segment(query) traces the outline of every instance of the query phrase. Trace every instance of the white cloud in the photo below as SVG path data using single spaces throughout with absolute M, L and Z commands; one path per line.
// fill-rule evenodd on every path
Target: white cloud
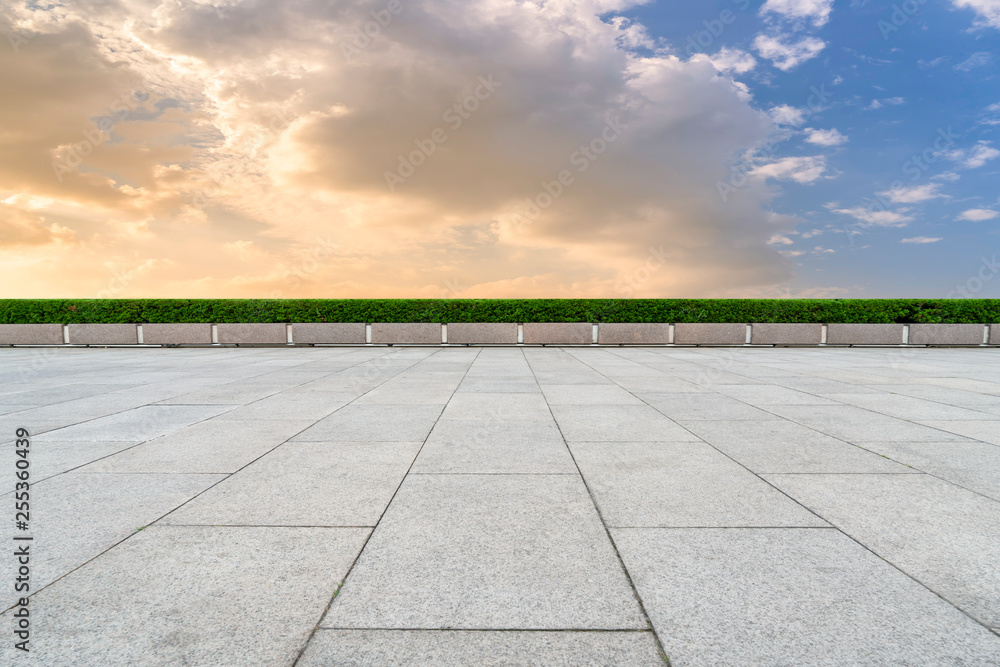
M 786 72 L 815 57 L 825 48 L 826 44 L 823 40 L 813 37 L 805 37 L 795 42 L 793 35 L 769 35 L 759 34 L 754 41 L 754 47 L 763 58 L 770 60 L 775 67 Z
M 807 136 L 806 141 L 813 144 L 824 146 L 835 146 L 843 144 L 848 141 L 848 137 L 842 134 L 836 129 L 822 130 L 810 128 L 806 128 Z
M 980 19 L 980 25 L 989 26 L 1000 29 L 1000 0 L 951 0 L 956 7 L 963 8 L 970 8 L 974 10 Z
M 775 235 L 768 241 L 769 245 L 793 245 L 794 241 L 786 236 L 778 234 L 780 235 Z
M 833 212 L 852 217 L 866 226 L 877 227 L 902 227 L 915 218 L 906 214 L 906 208 L 901 211 L 875 210 L 862 207 L 856 207 L 847 209 L 831 209 Z
M 942 180 L 950 182 L 954 182 L 960 180 L 961 176 L 955 172 L 949 171 L 933 176 L 932 179 L 935 180 Z
M 780 125 L 789 125 L 798 127 L 805 122 L 805 110 L 786 105 L 781 105 L 772 108 L 767 112 L 775 122 Z
M 824 157 L 820 156 L 813 157 L 788 157 L 757 167 L 750 172 L 753 175 L 765 178 L 772 178 L 778 180 L 788 180 L 804 184 L 813 183 L 822 177 L 826 170 L 826 162 Z
M 979 222 L 991 220 L 995 219 L 1000 216 L 999 212 L 989 209 L 971 209 L 962 213 L 957 219 L 965 221 Z
M 905 104 L 906 100 L 902 97 L 894 97 L 890 98 L 886 98 L 881 100 L 877 99 L 873 100 L 866 110 L 875 110 L 880 109 L 887 105 L 891 105 L 896 106 Z
M 1000 103 L 995 103 L 986 108 L 986 111 L 991 112 L 1000 112 Z
M 728 203 L 712 185 L 733 177 L 726 163 L 765 144 L 774 124 L 708 61 L 632 51 L 644 41 L 636 24 L 610 23 L 605 14 L 638 4 L 632 0 L 561 0 L 542 3 L 487 0 L 425 0 L 404 10 L 348 62 L 342 47 L 357 39 L 356 29 L 372 21 L 371 1 L 316 2 L 96 0 L 76 3 L 44 3 L 56 17 L 19 53 L 0 48 L 0 89 L 25 91 L 16 105 L 0 104 L 0 181 L 12 191 L 77 201 L 91 220 L 61 218 L 0 220 L 33 246 L 25 257 L 0 256 L 0 283 L 12 294 L 85 296 L 107 286 L 101 256 L 171 258 L 146 282 L 135 280 L 121 295 L 253 296 L 283 290 L 286 296 L 438 296 L 447 278 L 461 279 L 464 296 L 577 296 L 617 294 L 617 276 L 634 273 L 653 247 L 671 253 L 671 270 L 656 271 L 634 294 L 718 296 L 788 281 L 793 267 L 767 241 L 795 227 L 766 211 L 770 194 L 762 179 L 751 178 Z M 156 83 L 157 98 L 174 100 L 115 127 L 135 138 L 94 150 L 71 183 L 57 184 L 50 167 L 52 147 L 80 141 L 80 130 L 147 76 Z M 417 155 L 423 164 L 391 193 L 384 173 L 396 170 L 402 155 Z M 327 236 L 333 240 L 314 272 L 292 284 L 294 271 Z M 190 244 L 191 202 L 206 191 L 212 203 L 200 209 L 199 244 Z M 550 198 L 562 170 L 574 181 L 534 216 L 524 202 Z M 55 223 L 77 232 L 73 252 L 55 250 Z M 471 100 L 476 109 L 457 129 L 441 114 Z M 416 152 L 439 127 L 448 140 L 429 157 Z M 486 101 L 473 96 L 489 74 L 501 85 Z M 810 163 L 774 173 L 808 183 Z M 148 220 L 144 235 L 111 234 L 109 219 L 124 230 Z M 607 123 L 618 115 L 624 128 L 609 144 Z M 243 261 L 256 249 L 271 256 L 267 262 Z M 580 149 L 601 153 L 581 165 Z M 6 7 L 0 11 L 0 34 L 6 33 Z
M 923 185 L 910 187 L 906 187 L 878 193 L 894 203 L 913 204 L 945 196 L 938 193 L 940 186 L 937 182 Z
M 990 63 L 993 55 L 988 52 L 977 52 L 961 63 L 955 66 L 954 69 L 961 71 L 971 71 L 972 69 L 986 65 Z
M 992 142 L 984 140 L 980 140 L 976 145 L 969 149 L 957 149 L 949 151 L 944 154 L 948 159 L 961 163 L 965 168 L 972 169 L 982 167 L 989 161 L 1000 157 L 1000 151 L 992 147 Z
M 938 242 L 944 239 L 937 237 L 931 237 L 917 236 L 919 237 L 906 238 L 902 239 L 900 243 L 909 244 L 929 244 Z
M 832 10 L 833 0 L 769 0 L 760 8 L 760 16 L 766 16 L 774 13 L 787 20 L 809 20 L 816 27 L 820 27 L 826 24 Z
M 725 47 L 715 54 L 708 58 L 712 63 L 720 72 L 729 73 L 743 74 L 752 70 L 756 67 L 757 61 L 752 55 L 742 50 Z

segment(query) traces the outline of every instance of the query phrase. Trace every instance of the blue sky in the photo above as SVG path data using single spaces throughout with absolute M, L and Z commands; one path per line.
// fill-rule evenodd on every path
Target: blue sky
M 18 297 L 1000 297 L 1000 268 L 995 264 L 1000 226 L 1000 0 L 367 0 L 80 0 L 42 3 L 17 0 L 0 5 L 0 89 L 0 219 L 0 295 Z
M 1000 149 L 1000 26 L 987 26 L 972 8 L 959 8 L 948 2 L 905 3 L 876 0 L 836 1 L 824 26 L 800 29 L 767 22 L 759 10 L 764 3 L 745 0 L 714 0 L 698 2 L 661 1 L 631 10 L 628 15 L 669 46 L 712 54 L 723 48 L 745 50 L 764 62 L 737 78 L 748 86 L 760 108 L 787 105 L 804 111 L 804 121 L 791 127 L 797 134 L 779 146 L 777 156 L 825 156 L 829 173 L 809 184 L 784 183 L 774 191 L 773 210 L 800 217 L 799 233 L 823 232 L 810 238 L 787 234 L 790 250 L 801 252 L 795 283 L 800 289 L 837 284 L 869 296 L 945 296 L 979 273 L 983 257 L 991 259 L 1000 243 L 1000 213 L 990 219 L 991 211 L 1000 211 L 1000 161 L 991 149 Z M 814 36 L 826 44 L 820 54 L 786 71 L 770 65 L 754 48 L 755 37 L 767 31 Z M 835 129 L 847 138 L 844 143 L 821 150 L 806 141 L 805 128 Z M 838 211 L 857 209 L 898 212 L 905 219 L 881 226 Z M 930 163 L 913 161 L 944 135 L 954 142 L 945 152 L 964 151 L 949 157 L 934 149 Z M 901 180 L 903 188 L 926 188 L 910 197 L 920 201 L 895 203 L 885 193 Z M 1000 280 L 986 281 L 978 296 L 1000 297 Z M 991 158 L 976 168 L 968 166 L 970 150 Z M 836 252 L 815 252 L 817 245 Z

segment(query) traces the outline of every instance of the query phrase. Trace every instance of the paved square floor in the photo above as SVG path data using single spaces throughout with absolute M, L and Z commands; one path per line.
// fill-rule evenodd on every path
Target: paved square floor
M 1000 664 L 1000 354 L 996 349 L 491 348 L 331 347 L 212 349 L 0 349 L 0 476 L 4 501 L 0 664 L 102 667 L 106 665 L 658 665 L 991 665 Z M 31 431 L 31 652 L 13 648 L 15 558 L 14 497 L 16 428 Z

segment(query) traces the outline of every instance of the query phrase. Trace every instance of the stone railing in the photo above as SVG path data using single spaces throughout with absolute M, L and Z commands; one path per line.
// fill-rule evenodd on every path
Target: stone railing
M 147 324 L 0 324 L 0 346 L 232 346 L 273 345 L 296 346 L 321 345 L 460 345 L 665 346 L 1000 346 L 1000 324 L 808 324 L 774 323 L 741 324 L 705 323 L 653 324 L 585 323 L 463 323 L 441 324 L 415 323 L 229 323 Z

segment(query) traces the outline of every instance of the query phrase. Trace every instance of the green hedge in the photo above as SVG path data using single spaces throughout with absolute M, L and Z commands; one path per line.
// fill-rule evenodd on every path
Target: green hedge
M 1000 323 L 1000 299 L 923 300 L 919 299 L 825 299 L 805 300 L 783 299 L 501 299 L 479 300 L 352 299 L 287 299 L 283 300 L 189 299 L 0 299 L 0 323 L 291 322 L 736 322 L 943 323 Z

